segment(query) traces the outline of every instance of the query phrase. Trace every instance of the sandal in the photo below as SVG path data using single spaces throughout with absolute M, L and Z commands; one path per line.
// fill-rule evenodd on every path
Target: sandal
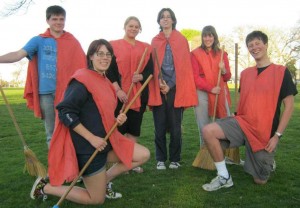
M 144 171 L 142 167 L 137 167 L 135 168 L 134 168 L 131 170 L 137 173 L 143 173 Z

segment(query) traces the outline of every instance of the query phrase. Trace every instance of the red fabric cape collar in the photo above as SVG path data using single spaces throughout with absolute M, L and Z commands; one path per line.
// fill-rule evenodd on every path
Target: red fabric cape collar
M 161 66 L 164 58 L 166 45 L 169 43 L 171 47 L 174 62 L 176 77 L 176 92 L 174 106 L 177 107 L 191 107 L 197 105 L 198 101 L 196 91 L 196 87 L 194 82 L 190 51 L 188 43 L 185 37 L 181 33 L 176 30 L 173 30 L 169 38 L 167 39 L 162 31 L 153 38 L 151 45 L 153 49 L 156 49 L 158 58 L 159 65 Z M 158 69 L 155 58 L 153 55 L 154 59 L 154 79 L 151 80 L 149 84 L 149 102 L 148 102 L 150 106 L 156 106 L 162 104 L 159 87 L 158 78 L 159 73 L 160 69 Z M 154 50 L 152 53 L 154 54 Z
M 69 79 L 77 69 L 83 68 L 87 67 L 85 54 L 80 44 L 74 36 L 70 33 L 64 32 L 60 37 L 55 39 L 57 42 L 57 69 L 55 103 L 56 105 L 62 97 L 64 90 L 66 89 L 67 83 Z M 37 117 L 42 118 L 41 109 L 40 110 L 39 100 L 38 71 L 37 56 L 34 56 L 32 60 L 29 62 L 28 66 L 26 82 L 24 92 L 24 97 L 27 101 L 27 107 L 34 111 L 34 115 Z M 50 29 L 47 29 L 45 33 L 39 35 L 42 37 L 53 38 L 53 37 L 50 33 Z
M 274 115 L 276 110 L 279 95 L 284 74 L 286 67 L 279 65 L 272 64 L 263 71 L 263 72 L 257 75 L 257 67 L 251 67 L 242 71 L 241 76 L 241 85 L 240 98 L 237 110 L 237 116 L 235 117 L 247 138 L 254 153 L 265 148 L 270 138 Z
M 48 169 L 51 185 L 61 185 L 66 181 L 70 182 L 76 178 L 79 172 L 78 167 L 76 154 L 70 134 L 69 129 L 60 122 L 57 116 L 55 130 L 51 142 L 48 158 L 49 170 Z M 117 101 L 114 89 L 112 85 L 108 79 L 91 70 L 85 69 L 80 69 L 72 77 L 85 85 L 88 90 L 92 95 L 94 100 L 101 115 L 103 124 L 107 133 L 115 123 L 114 112 Z M 109 139 L 112 145 L 114 151 L 119 158 L 129 170 L 131 167 L 133 154 L 134 142 L 125 137 L 116 130 L 112 134 Z
M 121 87 L 124 92 L 128 93 L 130 86 L 132 82 L 132 77 L 134 73 L 137 69 L 143 54 L 147 47 L 147 52 L 140 68 L 139 73 L 142 73 L 150 58 L 151 52 L 151 47 L 149 44 L 136 40 L 134 46 L 129 43 L 123 39 L 111 41 L 114 51 L 115 56 L 116 54 L 116 59 L 118 67 L 119 74 L 121 75 Z M 134 84 L 130 95 L 128 100 L 131 100 L 140 88 L 142 83 L 138 82 L 138 83 Z M 133 104 L 130 108 L 134 110 L 139 111 L 141 105 L 140 96 Z

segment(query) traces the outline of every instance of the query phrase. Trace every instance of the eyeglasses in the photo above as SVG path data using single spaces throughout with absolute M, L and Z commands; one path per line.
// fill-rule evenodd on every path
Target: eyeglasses
M 173 17 L 169 16 L 161 16 L 160 19 L 171 19 Z
M 106 55 L 106 58 L 112 58 L 113 55 L 112 54 L 108 52 L 106 53 L 102 51 L 98 51 L 94 53 L 99 57 L 104 58 Z

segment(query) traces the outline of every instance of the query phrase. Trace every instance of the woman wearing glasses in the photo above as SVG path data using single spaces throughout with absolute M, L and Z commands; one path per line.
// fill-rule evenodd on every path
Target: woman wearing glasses
M 125 21 L 124 26 L 125 33 L 122 39 L 111 41 L 114 51 L 116 62 L 113 60 L 107 76 L 114 85 L 119 102 L 115 114 L 116 115 L 120 114 L 121 107 L 130 101 L 139 89 L 143 83 L 153 72 L 153 64 L 151 56 L 151 46 L 147 43 L 136 40 L 136 36 L 140 33 L 142 29 L 141 24 L 138 18 L 130 15 Z M 148 87 L 146 87 L 139 98 L 135 102 L 127 114 L 127 120 L 123 125 L 119 127 L 119 131 L 127 137 L 136 142 L 141 132 L 141 126 L 144 112 L 145 112 L 148 100 Z M 139 173 L 144 172 L 140 166 L 132 170 Z M 132 84 L 132 91 L 130 89 Z
M 126 115 L 122 113 L 115 118 L 114 113 L 117 102 L 115 90 L 110 81 L 106 78 L 105 74 L 110 65 L 113 54 L 113 50 L 110 43 L 103 39 L 92 41 L 89 47 L 87 54 L 88 69 L 80 69 L 72 76 L 62 102 L 57 107 L 60 122 L 58 122 L 52 140 L 49 153 L 49 171 L 50 183 L 45 182 L 43 178 L 38 178 L 34 184 L 31 193 L 32 199 L 41 198 L 45 198 L 46 194 L 60 196 L 64 194 L 68 187 L 61 185 L 66 181 L 73 180 L 78 174 L 78 170 L 82 169 L 96 149 L 100 151 L 92 161 L 83 174 L 83 180 L 85 188 L 75 186 L 71 190 L 66 199 L 81 204 L 103 204 L 106 196 L 111 198 L 112 190 L 107 188 L 107 184 L 117 176 L 134 167 L 136 167 L 146 162 L 150 156 L 149 150 L 127 138 L 115 130 L 107 142 L 103 139 L 117 120 L 119 125 L 123 124 L 126 120 Z M 106 162 L 113 162 L 117 164 L 106 171 Z
M 177 21 L 174 12 L 169 8 L 163 8 L 158 14 L 157 19 L 160 29 L 159 34 L 154 37 L 151 45 L 157 52 L 158 60 L 155 60 L 155 65 L 154 78 L 149 84 L 149 104 L 153 109 L 153 114 L 155 130 L 155 140 L 157 167 L 158 170 L 166 170 L 165 162 L 168 158 L 170 162 L 169 168 L 174 169 L 178 169 L 180 166 L 181 155 L 182 137 L 181 126 L 184 107 L 185 108 L 197 105 L 197 98 L 193 75 L 189 46 L 187 40 L 180 32 L 176 30 L 176 25 Z M 168 156 L 166 141 L 166 134 L 168 128 L 170 134 L 169 157 Z

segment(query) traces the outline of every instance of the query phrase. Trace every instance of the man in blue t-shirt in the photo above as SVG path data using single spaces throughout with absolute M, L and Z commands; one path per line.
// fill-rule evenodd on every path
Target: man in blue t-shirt
M 48 148 L 49 148 L 51 138 L 53 133 L 55 120 L 55 106 L 62 96 L 70 77 L 77 69 L 86 68 L 86 58 L 81 46 L 77 39 L 70 33 L 64 31 L 66 12 L 62 7 L 54 5 L 47 8 L 46 13 L 46 21 L 49 27 L 44 33 L 34 37 L 28 41 L 26 45 L 21 49 L 17 51 L 8 53 L 4 55 L 0 56 L 0 63 L 11 63 L 16 62 L 25 57 L 29 60 L 28 74 L 27 76 L 24 96 L 27 100 L 27 106 L 34 111 L 36 117 L 40 117 L 43 119 L 45 126 Z

